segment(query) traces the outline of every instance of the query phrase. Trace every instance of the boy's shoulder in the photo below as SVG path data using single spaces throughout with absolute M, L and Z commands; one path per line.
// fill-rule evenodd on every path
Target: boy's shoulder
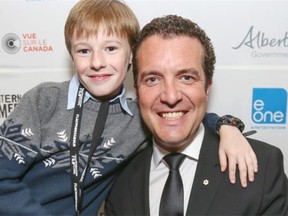
M 66 103 L 67 105 L 67 100 L 69 85 L 69 81 L 65 81 L 63 82 L 44 82 L 37 85 L 31 89 L 26 92 L 23 96 L 20 102 L 25 103 L 30 103 L 35 105 L 33 106 L 42 107 L 46 107 L 48 103 L 50 105 L 54 104 L 55 105 L 59 103 L 65 104 Z
M 129 108 L 133 113 L 137 112 L 137 113 L 139 112 L 139 108 L 137 99 L 133 98 L 126 98 L 127 103 Z
M 64 92 L 67 94 L 69 87 L 69 81 L 65 81 L 61 82 L 44 82 L 37 85 L 28 91 L 25 95 L 34 95 L 42 96 L 51 94 L 55 94 L 57 91 L 58 95 L 60 92 Z
M 49 81 L 51 82 L 44 82 L 37 85 L 30 90 L 47 90 L 55 88 L 57 89 L 68 90 L 69 86 L 69 82 L 71 81 L 56 82 L 53 82 Z

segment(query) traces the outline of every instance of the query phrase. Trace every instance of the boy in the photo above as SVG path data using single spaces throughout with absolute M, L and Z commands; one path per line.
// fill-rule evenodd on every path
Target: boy
M 139 24 L 133 12 L 124 4 L 118 1 L 96 0 L 81 0 L 72 8 L 65 25 L 65 39 L 67 48 L 72 58 L 76 73 L 70 82 L 54 83 L 44 83 L 39 85 L 27 92 L 13 112 L 1 126 L 0 131 L 0 141 L 1 145 L 0 156 L 1 171 L 0 178 L 0 214 L 13 215 L 71 215 L 75 213 L 85 215 L 95 215 L 110 189 L 112 183 L 117 172 L 131 156 L 141 149 L 145 147 L 146 141 L 150 136 L 141 121 L 136 101 L 126 100 L 123 84 L 127 71 L 131 63 L 131 50 L 135 37 L 139 30 Z M 105 123 L 105 127 L 96 121 L 100 108 L 101 102 L 106 105 L 108 100 L 109 107 L 101 107 L 108 115 L 106 120 L 105 114 L 99 114 L 100 120 Z M 103 133 L 97 129 L 104 129 Z

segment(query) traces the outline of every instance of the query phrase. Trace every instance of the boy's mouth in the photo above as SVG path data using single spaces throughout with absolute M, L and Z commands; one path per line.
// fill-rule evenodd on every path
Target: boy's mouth
M 100 81 L 105 80 L 111 77 L 113 75 L 109 74 L 103 74 L 101 75 L 96 75 L 88 76 L 91 78 L 95 80 L 99 80 Z

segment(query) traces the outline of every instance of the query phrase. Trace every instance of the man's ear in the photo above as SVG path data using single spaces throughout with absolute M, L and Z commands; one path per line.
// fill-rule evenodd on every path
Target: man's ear
M 211 80 L 207 82 L 206 93 L 208 95 L 209 95 L 211 87 L 212 87 L 212 82 L 213 84 L 212 80 Z

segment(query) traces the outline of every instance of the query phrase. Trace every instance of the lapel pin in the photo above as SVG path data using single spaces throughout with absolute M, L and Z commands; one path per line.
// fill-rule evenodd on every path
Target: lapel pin
M 204 179 L 206 180 L 203 180 L 203 185 L 207 186 L 209 184 L 209 180 L 208 179 Z

